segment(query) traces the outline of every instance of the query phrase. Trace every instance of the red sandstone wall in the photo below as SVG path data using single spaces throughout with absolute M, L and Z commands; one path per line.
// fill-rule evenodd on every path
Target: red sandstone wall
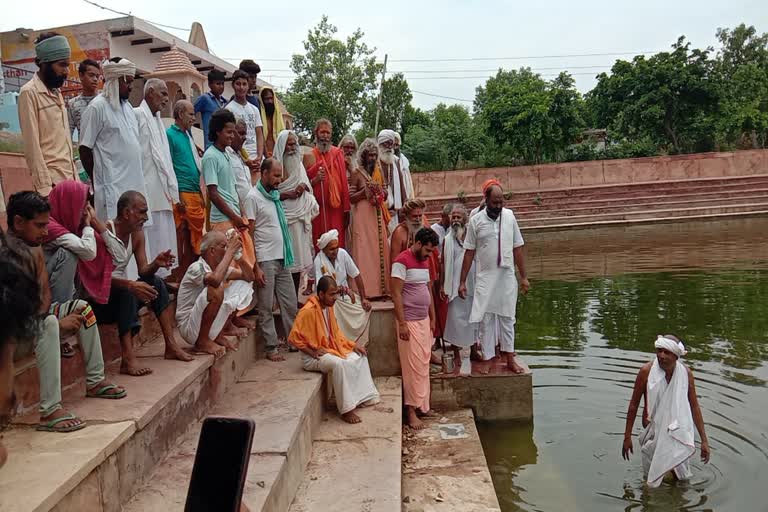
M 751 150 L 734 152 L 705 153 L 675 156 L 614 160 L 590 161 L 543 165 L 414 173 L 413 179 L 416 196 L 424 198 L 447 196 L 455 196 L 460 191 L 471 194 L 480 192 L 481 185 L 486 179 L 494 177 L 500 180 L 504 188 L 520 192 L 578 187 L 707 178 L 745 176 L 768 173 L 768 150 Z

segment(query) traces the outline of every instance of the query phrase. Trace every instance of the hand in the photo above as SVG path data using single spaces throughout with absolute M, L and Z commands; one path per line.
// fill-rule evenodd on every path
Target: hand
M 283 192 L 282 194 L 284 201 L 285 199 L 289 200 L 293 200 L 297 199 L 300 195 L 296 190 L 292 190 L 292 191 Z
M 372 307 L 370 301 L 364 298 L 363 298 L 361 304 L 364 310 L 364 311 L 368 312 L 371 311 Z
M 436 320 L 433 316 L 433 318 L 430 318 L 430 329 L 434 334 L 436 327 Z
M 235 254 L 242 246 L 242 239 L 238 236 L 232 236 L 227 242 L 226 251 L 231 254 Z
M 523 278 L 520 282 L 520 288 L 522 292 L 524 295 L 528 293 L 531 287 L 529 280 L 527 278 Z
M 325 180 L 326 174 L 325 168 L 321 165 L 318 170 L 318 174 L 316 176 L 317 180 L 321 182 Z
M 92 219 L 95 214 L 93 207 L 89 204 L 88 204 L 85 209 L 84 214 L 84 226 L 91 226 Z
M 175 256 L 172 255 L 171 250 L 166 251 L 161 253 L 156 256 L 154 263 L 160 268 L 170 268 L 173 264 L 175 260 Z
M 255 281 L 256 285 L 260 288 L 262 288 L 266 286 L 266 282 L 265 275 L 263 271 L 260 267 L 261 266 L 256 265 L 254 269 Z
M 443 289 L 442 288 L 439 292 L 439 296 L 440 300 L 445 302 L 446 301 L 448 300 L 448 295 L 446 294 L 445 293 Z
M 355 346 L 354 351 L 360 355 L 365 356 L 367 356 L 367 352 L 366 348 L 358 343 Z
M 235 217 L 235 220 L 232 221 L 233 227 L 234 227 L 239 231 L 245 231 L 249 229 L 249 224 L 244 221 L 242 217 Z
M 458 294 L 461 299 L 466 299 L 468 291 L 467 292 L 467 287 L 465 283 L 461 283 L 459 286 L 458 290 Z
M 299 186 L 306 192 L 311 192 L 311 188 L 305 183 L 304 183 Z
M 410 337 L 410 336 L 407 324 L 405 321 L 398 323 L 398 331 L 400 340 L 405 341 L 409 341 Z
M 633 448 L 632 441 L 631 437 L 625 437 L 623 442 L 622 453 L 622 458 L 625 460 L 629 460 L 630 454 L 633 454 Z M 702 455 L 703 457 L 703 450 Z M 703 449 L 703 444 L 702 447 Z
M 301 197 L 305 191 L 305 186 L 304 184 L 300 184 L 295 190 L 294 192 L 296 196 L 296 198 Z
M 181 201 L 177 203 L 177 208 L 178 212 L 182 214 L 186 213 L 186 205 Z
M 141 281 L 137 281 L 132 284 L 130 291 L 143 303 L 146 304 L 153 301 L 157 298 L 158 294 L 156 289 L 150 285 Z
M 71 335 L 75 333 L 79 330 L 84 319 L 79 311 L 71 313 L 58 321 L 61 336 L 67 336 Z
M 709 446 L 708 441 L 703 441 L 700 448 L 701 454 L 701 459 L 704 464 L 708 464 L 708 463 L 710 459 L 710 450 Z
M 313 357 L 316 359 L 320 359 L 321 357 L 327 353 L 325 350 L 318 348 L 320 349 L 315 350 Z

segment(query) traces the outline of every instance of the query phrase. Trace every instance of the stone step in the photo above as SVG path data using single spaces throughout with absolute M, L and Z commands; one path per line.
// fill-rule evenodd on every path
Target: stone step
M 243 501 L 251 511 L 278 512 L 287 510 L 301 481 L 312 450 L 312 435 L 316 432 L 322 417 L 322 374 L 302 371 L 300 354 L 288 354 L 288 360 L 283 363 L 274 363 L 264 360 L 254 362 L 225 396 L 207 415 L 243 417 L 252 419 L 256 426 Z M 122 509 L 126 512 L 139 512 L 161 510 L 183 510 L 201 426 L 197 421 L 153 473 Z
M 402 470 L 401 460 L 402 446 L 402 402 L 401 379 L 397 377 L 377 377 L 375 381 L 383 400 L 376 406 L 359 409 L 358 413 L 362 420 L 361 424 L 349 425 L 342 421 L 335 410 L 326 412 L 312 446 L 312 457 L 289 512 L 318 512 L 323 511 L 346 512 L 400 512 L 402 504 L 401 480 Z
M 128 397 L 119 400 L 87 398 L 65 399 L 64 406 L 89 423 L 85 429 L 67 434 L 38 432 L 33 429 L 39 420 L 36 413 L 15 418 L 9 431 L 4 434 L 4 442 L 10 451 L 8 463 L 0 470 L 0 511 L 86 511 L 119 512 L 136 490 L 147 481 L 154 468 L 197 420 L 207 412 L 253 361 L 259 342 L 252 334 L 241 341 L 239 350 L 227 354 L 215 363 L 212 356 L 197 355 L 191 363 L 163 359 L 164 345 L 159 338 L 136 351 L 143 363 L 155 371 L 143 378 L 109 373 L 109 380 L 127 387 Z

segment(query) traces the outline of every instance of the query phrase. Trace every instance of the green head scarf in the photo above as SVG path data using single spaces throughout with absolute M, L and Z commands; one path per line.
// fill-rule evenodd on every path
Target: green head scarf
M 40 63 L 53 62 L 70 58 L 71 54 L 71 49 L 68 41 L 66 37 L 61 35 L 57 35 L 44 40 L 36 44 L 35 47 L 36 56 Z

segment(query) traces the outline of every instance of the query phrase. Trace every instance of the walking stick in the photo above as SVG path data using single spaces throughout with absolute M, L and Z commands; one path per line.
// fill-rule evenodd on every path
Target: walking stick
M 327 226 L 326 202 L 325 198 L 324 187 L 324 180 L 322 180 L 321 183 L 321 198 L 323 203 L 323 207 L 322 211 L 323 215 L 323 233 L 326 233 L 328 231 Z

